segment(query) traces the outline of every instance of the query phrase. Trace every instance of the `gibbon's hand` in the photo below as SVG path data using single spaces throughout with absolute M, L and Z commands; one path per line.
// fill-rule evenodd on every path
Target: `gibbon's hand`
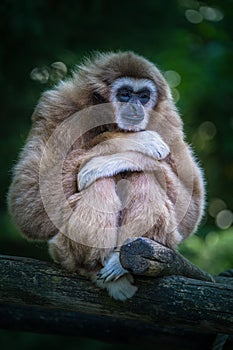
M 79 172 L 77 178 L 79 191 L 83 190 L 96 180 L 100 178 L 113 176 L 124 171 L 134 171 L 153 170 L 144 166 L 143 167 L 140 159 L 142 156 L 138 157 L 136 153 L 140 153 L 158 160 L 165 159 L 170 152 L 169 148 L 165 142 L 161 138 L 158 133 L 151 131 L 143 131 L 135 133 L 130 133 L 123 136 L 118 136 L 114 139 L 110 140 L 111 144 L 119 153 L 94 157 L 85 163 Z M 125 152 L 121 152 L 124 148 Z

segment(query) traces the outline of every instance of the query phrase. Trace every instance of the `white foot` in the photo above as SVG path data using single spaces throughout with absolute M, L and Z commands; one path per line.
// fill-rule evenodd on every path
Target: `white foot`
M 119 253 L 115 252 L 110 255 L 110 256 L 106 261 L 105 266 L 93 277 L 93 281 L 97 284 L 97 286 L 103 289 L 107 289 L 108 292 L 111 297 L 117 300 L 124 301 L 130 298 L 135 294 L 137 290 L 136 286 L 132 285 L 133 281 L 133 277 L 128 271 L 123 268 L 119 260 Z
M 119 253 L 117 252 L 113 252 L 105 262 L 105 266 L 101 269 L 97 275 L 97 278 L 104 281 L 105 282 L 115 281 L 122 276 L 129 273 L 128 272 L 128 271 L 123 268 L 120 262 L 119 257 Z

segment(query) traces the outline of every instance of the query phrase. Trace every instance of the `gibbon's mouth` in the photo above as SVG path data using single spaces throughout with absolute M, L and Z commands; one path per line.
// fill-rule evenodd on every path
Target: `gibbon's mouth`
M 144 117 L 145 116 L 137 116 L 133 115 L 131 116 L 124 116 L 124 120 L 128 123 L 133 124 L 133 125 L 138 124 L 143 121 Z

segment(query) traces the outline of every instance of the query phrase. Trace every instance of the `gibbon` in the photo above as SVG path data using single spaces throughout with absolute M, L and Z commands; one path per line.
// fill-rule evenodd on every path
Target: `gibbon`
M 133 296 L 138 288 L 133 283 L 133 276 L 122 267 L 119 258 L 119 249 L 127 238 L 143 236 L 157 241 L 173 249 L 184 239 L 196 230 L 203 213 L 204 203 L 204 189 L 202 173 L 190 148 L 184 140 L 183 125 L 172 98 L 168 84 L 156 66 L 144 58 L 131 52 L 98 53 L 91 59 L 86 59 L 69 78 L 43 94 L 32 117 L 33 125 L 18 162 L 14 169 L 13 179 L 8 196 L 9 210 L 19 230 L 30 239 L 47 240 L 52 258 L 67 269 L 87 276 L 101 288 L 105 288 L 112 297 L 119 300 L 125 300 Z M 51 140 L 58 130 L 62 130 L 54 144 Z M 64 197 L 58 195 L 61 187 Z M 69 127 L 66 122 L 73 119 Z M 60 163 L 56 160 L 59 156 Z

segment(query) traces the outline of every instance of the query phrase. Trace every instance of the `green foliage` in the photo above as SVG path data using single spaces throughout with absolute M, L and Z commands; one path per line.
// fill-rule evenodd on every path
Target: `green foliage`
M 232 269 L 233 265 L 233 256 L 232 252 L 233 242 L 233 229 L 230 229 L 223 232 L 218 230 L 212 230 L 204 237 L 197 235 L 192 236 L 185 241 L 181 244 L 180 249 L 181 253 L 185 255 L 188 259 L 198 266 L 212 274 L 218 275 L 219 273 L 228 269 Z
M 15 0 L 3 0 L 0 5 L 1 17 L 1 42 L 0 59 L 1 69 L 0 78 L 2 99 L 1 110 L 2 124 L 0 170 L 0 195 L 3 200 L 0 204 L 2 232 L 1 241 L 21 242 L 18 232 L 6 214 L 6 195 L 11 177 L 11 169 L 30 129 L 30 116 L 41 93 L 52 85 L 56 79 L 64 75 L 64 69 L 56 72 L 52 62 L 63 62 L 70 72 L 74 65 L 80 62 L 82 57 L 96 50 L 104 51 L 113 50 L 133 50 L 147 57 L 156 63 L 168 79 L 183 119 L 188 142 L 192 144 L 204 169 L 207 185 L 207 212 L 204 224 L 199 230 L 200 240 L 207 234 L 206 227 L 211 231 L 218 232 L 220 242 L 226 235 L 218 230 L 228 228 L 232 222 L 231 218 L 220 223 L 217 217 L 221 211 L 232 209 L 233 151 L 232 133 L 233 127 L 232 112 L 233 108 L 232 59 L 233 54 L 231 38 L 233 9 L 231 0 L 200 2 L 193 0 L 173 0 L 168 2 L 147 0 L 143 2 L 136 0 L 132 3 L 120 0 L 114 5 L 106 0 L 84 0 L 67 2 L 60 0 L 41 1 L 41 0 L 19 2 Z M 210 207 L 216 200 L 224 204 L 213 212 Z M 49 75 L 43 80 L 32 80 L 42 72 Z M 204 254 L 212 256 L 208 248 Z M 195 247 L 195 237 L 190 240 Z M 217 260 L 214 265 L 219 265 Z
M 207 185 L 207 203 L 206 216 L 197 236 L 190 237 L 181 247 L 181 251 L 195 263 L 212 273 L 217 273 L 233 266 L 233 237 L 231 212 L 232 208 L 233 152 L 232 132 L 233 128 L 233 89 L 232 78 L 233 74 L 232 21 L 233 8 L 231 0 L 198 2 L 194 0 L 175 0 L 167 1 L 139 0 L 110 2 L 106 0 L 71 0 L 67 2 L 60 0 L 39 0 L 29 1 L 3 0 L 0 5 L 1 21 L 0 79 L 2 100 L 1 107 L 1 119 L 0 198 L 4 199 L 0 202 L 1 246 L 1 253 L 18 254 L 48 258 L 46 249 L 36 243 L 33 245 L 21 238 L 6 212 L 6 195 L 11 177 L 11 169 L 24 142 L 30 127 L 30 116 L 41 93 L 53 84 L 53 79 L 45 79 L 43 84 L 31 78 L 33 68 L 46 69 L 51 73 L 51 63 L 56 62 L 63 62 L 70 72 L 74 65 L 80 62 L 82 57 L 95 50 L 105 51 L 112 50 L 133 50 L 155 62 L 170 80 L 173 93 L 184 121 L 188 142 L 192 144 L 204 169 Z M 175 73 L 179 80 L 171 80 Z

